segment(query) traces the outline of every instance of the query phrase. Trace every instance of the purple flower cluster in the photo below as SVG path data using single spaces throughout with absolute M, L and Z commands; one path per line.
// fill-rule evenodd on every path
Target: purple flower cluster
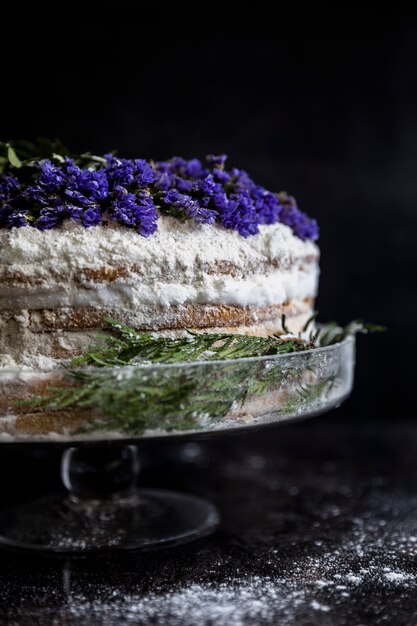
M 132 161 L 120 160 L 109 156 L 106 167 L 100 167 L 96 169 L 83 169 L 67 158 L 55 165 L 48 160 L 40 161 L 36 174 L 30 184 L 23 188 L 15 178 L 3 176 L 0 180 L 0 227 L 19 227 L 31 225 L 41 230 L 47 230 L 58 227 L 67 219 L 81 223 L 85 227 L 97 226 L 105 219 L 116 221 L 135 228 L 141 235 L 148 236 L 156 230 L 157 215 L 152 195 L 146 188 L 154 178 L 153 168 L 145 161 Z
M 156 222 L 158 218 L 153 195 L 149 189 L 155 179 L 155 173 L 153 167 L 146 161 L 142 159 L 119 159 L 111 155 L 105 155 L 107 164 L 103 171 L 107 179 L 110 194 L 109 201 L 104 208 L 109 219 L 116 220 L 125 225 L 133 227 L 142 235 L 146 237 L 154 233 L 157 228 Z
M 246 172 L 235 168 L 230 171 L 225 170 L 226 155 L 215 156 L 209 155 L 205 166 L 198 159 L 187 160 L 178 157 L 155 164 L 156 177 L 154 183 L 155 188 L 160 191 L 159 202 L 166 211 L 178 216 L 191 217 L 200 222 L 211 223 L 215 221 L 230 229 L 236 230 L 244 237 L 259 233 L 259 225 L 280 222 L 290 226 L 296 235 L 302 239 L 318 239 L 318 223 L 299 210 L 294 199 L 285 193 L 273 194 L 260 185 L 256 185 Z
M 291 227 L 297 236 L 303 240 L 308 239 L 316 240 L 318 237 L 318 226 L 316 220 L 310 218 L 304 213 L 299 210 L 295 198 L 284 192 L 280 192 L 277 196 L 281 204 L 282 209 L 279 221 Z
M 41 160 L 28 178 L 21 180 L 9 175 L 0 175 L 0 228 L 31 226 L 44 230 L 58 227 L 66 220 L 74 220 L 86 227 L 98 225 L 103 221 L 113 220 L 135 229 L 143 236 L 150 236 L 157 228 L 158 210 L 184 220 L 192 219 L 200 223 L 218 223 L 246 237 L 257 233 L 261 224 L 283 223 L 291 227 L 295 234 L 302 239 L 318 239 L 317 223 L 299 210 L 294 198 L 284 193 L 274 194 L 255 184 L 246 172 L 237 169 L 225 170 L 226 156 L 209 156 L 204 163 L 197 159 L 187 160 L 177 157 L 167 161 L 151 162 L 141 159 L 120 159 L 112 155 L 105 155 L 103 162 L 84 168 L 68 157 L 56 162 Z

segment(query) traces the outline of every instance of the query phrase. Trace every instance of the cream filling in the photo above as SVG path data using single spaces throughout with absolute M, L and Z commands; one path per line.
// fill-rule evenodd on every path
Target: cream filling
M 305 269 L 295 268 L 284 271 L 278 270 L 265 275 L 251 275 L 245 278 L 235 278 L 230 276 L 199 273 L 194 280 L 180 274 L 176 276 L 177 280 L 171 282 L 143 280 L 142 276 L 135 280 L 133 275 L 127 279 L 122 279 L 109 283 L 92 283 L 82 286 L 75 283 L 51 283 L 39 286 L 26 286 L 6 285 L 0 290 L 2 309 L 30 309 L 66 307 L 94 307 L 98 308 L 115 307 L 131 310 L 150 305 L 164 307 L 193 303 L 198 304 L 229 305 L 246 306 L 250 305 L 263 306 L 283 303 L 290 300 L 299 300 L 316 295 L 319 271 L 316 264 L 308 264 Z

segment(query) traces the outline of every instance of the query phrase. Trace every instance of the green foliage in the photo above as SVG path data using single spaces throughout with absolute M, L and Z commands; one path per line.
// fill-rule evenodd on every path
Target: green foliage
M 303 351 L 314 347 L 314 343 L 296 337 L 289 339 L 283 339 L 277 335 L 266 337 L 258 337 L 235 334 L 196 333 L 188 331 L 187 336 L 178 338 L 154 337 L 146 333 L 141 333 L 117 321 L 107 318 L 105 320 L 113 334 L 102 335 L 102 344 L 94 346 L 80 357 L 73 361 L 73 365 L 117 366 L 132 363 L 174 363 L 195 361 L 200 359 L 205 361 L 216 360 L 227 360 Z
M 32 142 L 20 140 L 5 142 L 0 142 L 0 173 L 6 173 L 14 176 L 22 182 L 27 182 L 36 171 L 37 164 L 44 159 L 48 159 L 57 164 L 62 163 L 65 157 L 71 157 L 78 166 L 83 168 L 94 169 L 101 167 L 106 164 L 106 158 L 89 153 L 79 154 L 71 154 L 64 144 L 58 139 L 51 140 L 46 138 L 41 137 Z
M 21 178 L 23 173 L 16 171 L 27 168 L 33 168 L 40 160 L 48 158 L 54 160 L 61 160 L 70 153 L 59 139 L 51 140 L 44 138 L 38 138 L 35 142 L 23 141 L 24 140 L 4 142 L 0 142 L 0 173 L 4 172 Z
M 299 337 L 283 339 L 276 335 L 262 337 L 228 334 L 197 333 L 189 332 L 187 336 L 178 338 L 156 337 L 137 331 L 126 325 L 111 319 L 105 319 L 111 332 L 101 337 L 101 342 L 73 361 L 63 386 L 48 390 L 47 394 L 24 403 L 34 409 L 56 411 L 72 408 L 91 411 L 91 420 L 74 434 L 113 429 L 135 437 L 150 429 L 179 430 L 204 428 L 205 420 L 216 421 L 226 416 L 249 396 L 256 397 L 284 386 L 293 390 L 281 412 L 288 414 L 297 413 L 304 407 L 319 400 L 322 395 L 328 393 L 334 383 L 334 377 L 314 380 L 315 354 L 310 352 L 309 358 L 290 366 L 280 360 L 251 358 L 303 352 L 325 345 L 334 344 L 353 332 L 379 331 L 382 327 L 373 327 L 354 321 L 342 330 L 334 324 L 324 328 L 322 332 L 313 331 L 307 341 Z M 305 382 L 306 373 L 313 374 L 313 382 Z

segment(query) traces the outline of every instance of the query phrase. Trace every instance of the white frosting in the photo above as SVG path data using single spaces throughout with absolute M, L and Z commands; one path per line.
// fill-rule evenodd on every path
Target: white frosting
M 95 227 L 88 229 L 70 222 L 60 229 L 47 231 L 25 228 L 0 231 L 0 308 L 19 309 L 51 308 L 68 306 L 119 307 L 130 310 L 149 304 L 165 307 L 192 302 L 201 304 L 258 305 L 280 304 L 291 299 L 299 300 L 316 294 L 318 275 L 318 248 L 313 242 L 300 240 L 283 224 L 261 226 L 259 234 L 245 239 L 237 233 L 216 225 L 200 225 L 190 221 L 184 223 L 167 216 L 160 216 L 156 233 L 146 239 L 131 230 L 113 223 L 106 227 Z M 127 268 L 127 274 L 111 282 L 100 283 L 82 276 L 82 270 L 102 268 Z M 213 265 L 221 262 L 232 264 L 235 275 L 213 273 Z M 28 280 L 24 283 L 14 282 L 2 283 L 2 275 L 18 274 Z M 306 257 L 312 258 L 311 262 L 305 263 Z
M 303 271 L 296 268 L 288 271 L 275 271 L 271 274 L 252 276 L 248 279 L 234 278 L 205 274 L 188 284 L 179 282 L 165 282 L 159 281 L 138 283 L 131 279 L 107 284 L 99 284 L 89 288 L 75 288 L 74 283 L 46 285 L 42 288 L 37 288 L 32 292 L 14 287 L 1 288 L 3 306 L 9 309 L 28 309 L 89 306 L 98 308 L 123 306 L 127 310 L 146 305 L 154 305 L 165 307 L 190 303 L 219 305 L 223 304 L 244 306 L 248 305 L 265 306 L 272 304 L 280 304 L 288 300 L 301 300 L 316 293 L 318 274 L 318 267 L 308 265 L 308 271 Z
M 217 225 L 198 224 L 191 220 L 183 222 L 168 216 L 159 216 L 157 232 L 146 239 L 132 230 L 111 221 L 107 227 L 98 226 L 87 229 L 73 222 L 66 222 L 61 228 L 44 231 L 29 227 L 0 230 L 1 264 L 7 266 L 25 266 L 36 263 L 46 263 L 57 270 L 61 267 L 79 268 L 88 265 L 108 264 L 112 266 L 152 261 L 158 265 L 163 261 L 173 268 L 177 261 L 188 267 L 197 262 L 227 260 L 237 264 L 253 260 L 272 259 L 289 260 L 319 253 L 317 246 L 311 241 L 303 241 L 294 235 L 291 229 L 283 224 L 261 225 L 259 234 L 245 238 L 236 232 Z

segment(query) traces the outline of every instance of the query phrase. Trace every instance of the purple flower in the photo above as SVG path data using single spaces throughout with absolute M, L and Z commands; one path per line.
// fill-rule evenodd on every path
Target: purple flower
M 221 214 L 228 210 L 230 199 L 226 192 L 222 188 L 222 190 L 215 193 L 212 198 L 213 204 L 217 211 Z
M 36 185 L 30 186 L 25 189 L 22 194 L 21 199 L 27 202 L 28 205 L 34 204 L 38 204 L 44 206 L 48 205 L 48 198 L 52 198 L 53 194 L 50 194 L 43 188 L 38 184 Z
M 128 226 L 135 227 L 140 234 L 146 237 L 154 233 L 157 227 L 156 222 L 158 218 L 152 196 L 146 192 L 142 192 L 136 195 L 128 192 L 121 186 L 117 186 L 114 191 L 114 198 L 111 204 L 109 213 L 110 218 L 118 221 Z
M 200 160 L 196 159 L 187 160 L 180 157 L 174 157 L 168 161 L 160 161 L 155 164 L 156 170 L 161 173 L 166 173 L 171 175 L 175 175 L 183 179 L 190 180 L 192 183 L 202 177 L 207 170 L 204 170 L 203 166 Z
M 193 159 L 189 160 L 185 168 L 185 175 L 191 179 L 197 179 L 201 177 L 203 171 L 203 167 L 201 161 L 198 159 Z
M 294 197 L 290 196 L 284 192 L 277 195 L 282 207 L 280 215 L 280 221 L 292 228 L 292 229 L 297 236 L 303 240 L 310 239 L 314 241 L 318 239 L 319 235 L 319 231 L 317 222 L 298 209 L 296 201 Z
M 84 194 L 77 190 L 69 188 L 63 190 L 64 197 L 65 195 L 73 205 L 84 207 L 89 207 L 90 201 Z
M 69 218 L 74 221 L 82 223 L 83 219 L 83 214 L 84 210 L 82 207 L 69 204 L 67 206 L 68 214 Z
M 9 217 L 8 220 L 8 226 L 11 227 L 23 227 L 28 226 L 28 222 L 27 215 L 25 212 L 19 211 L 13 211 Z
M 267 191 L 262 187 L 257 187 L 251 194 L 254 201 L 259 223 L 266 224 L 272 224 L 280 221 L 280 216 L 282 211 L 282 207 L 276 195 Z
M 231 194 L 227 206 L 220 212 L 219 219 L 221 224 L 226 227 L 238 231 L 240 235 L 246 237 L 250 235 L 257 234 L 259 231 L 255 207 L 252 200 L 249 195 L 245 193 L 239 194 Z
M 12 228 L 15 227 L 24 227 L 29 225 L 28 216 L 26 211 L 14 210 L 9 206 L 5 205 L 0 210 L 0 227 Z
M 166 191 L 173 186 L 173 176 L 168 172 L 162 170 L 156 172 L 155 188 L 160 191 Z
M 82 216 L 82 222 L 85 227 L 89 227 L 98 225 L 101 221 L 102 217 L 100 209 L 97 205 L 96 207 L 90 208 L 85 211 Z
M 38 180 L 38 184 L 41 188 L 50 193 L 54 193 L 64 184 L 66 177 L 66 173 L 62 167 L 58 167 L 52 164 L 50 160 L 46 160 L 38 164 L 41 172 Z M 65 162 L 70 166 L 70 159 Z
M 209 174 L 203 178 L 199 180 L 195 183 L 195 187 L 196 191 L 200 192 L 205 195 L 209 196 L 213 196 L 215 192 L 221 191 L 221 186 L 215 182 L 212 174 Z
M 282 212 L 280 221 L 285 224 L 291 227 L 295 234 L 302 240 L 309 239 L 314 241 L 318 239 L 319 233 L 318 226 L 316 220 L 310 218 L 304 213 L 297 209 L 289 208 L 285 208 Z
M 172 175 L 171 178 L 171 186 L 172 186 L 179 190 L 180 192 L 187 193 L 191 192 L 193 187 L 193 182 L 191 181 L 176 175 Z
M 172 189 L 161 193 L 161 201 L 167 212 L 178 217 L 191 217 L 200 223 L 214 223 L 217 214 L 216 211 L 202 207 L 198 201 L 194 199 L 189 195 L 181 193 L 175 189 Z
M 213 169 L 213 177 L 215 181 L 221 183 L 221 184 L 225 184 L 229 182 L 231 178 L 230 174 L 226 171 L 218 168 Z
M 145 188 L 155 181 L 156 175 L 154 170 L 149 163 L 143 159 L 138 159 L 134 161 L 135 165 L 135 180 L 139 188 Z
M 274 194 L 254 182 L 245 171 L 235 168 L 226 171 L 226 155 L 209 155 L 205 161 L 175 157 L 169 160 L 156 162 L 139 159 L 123 159 L 107 154 L 104 165 L 98 160 L 89 163 L 88 167 L 82 167 L 74 159 L 66 158 L 59 162 L 53 159 L 41 161 L 29 178 L 23 168 L 14 177 L 0 174 L 0 228 L 31 226 L 44 230 L 58 227 L 66 220 L 73 220 L 87 228 L 101 224 L 104 215 L 138 231 L 142 236 L 149 236 L 156 230 L 158 217 L 156 205 L 161 212 L 200 223 L 218 223 L 246 237 L 258 233 L 260 224 L 285 223 L 302 239 L 318 239 L 317 223 L 299 210 L 294 198 L 284 193 Z
M 117 186 L 126 187 L 132 185 L 135 179 L 134 175 L 135 169 L 134 161 L 126 159 L 119 159 L 111 155 L 108 159 L 108 164 L 106 169 L 106 173 L 110 188 Z
M 109 190 L 107 177 L 104 169 L 98 170 L 80 170 L 75 179 L 75 186 L 90 199 L 95 200 L 105 200 L 108 196 Z
M 61 225 L 63 223 L 65 216 L 65 210 L 59 211 L 47 208 L 41 210 L 40 215 L 33 225 L 40 230 L 49 230 Z
M 20 185 L 17 179 L 12 176 L 0 175 L 0 203 L 8 200 L 19 193 L 20 189 Z
M 188 163 L 184 158 L 174 156 L 169 162 L 169 168 L 172 173 L 175 173 L 179 175 L 184 174 L 185 174 L 187 169 Z
M 0 175 L 0 228 L 11 228 L 15 226 L 19 227 L 28 225 L 25 212 L 14 208 L 15 200 L 20 194 L 20 185 L 17 179 L 11 176 Z

